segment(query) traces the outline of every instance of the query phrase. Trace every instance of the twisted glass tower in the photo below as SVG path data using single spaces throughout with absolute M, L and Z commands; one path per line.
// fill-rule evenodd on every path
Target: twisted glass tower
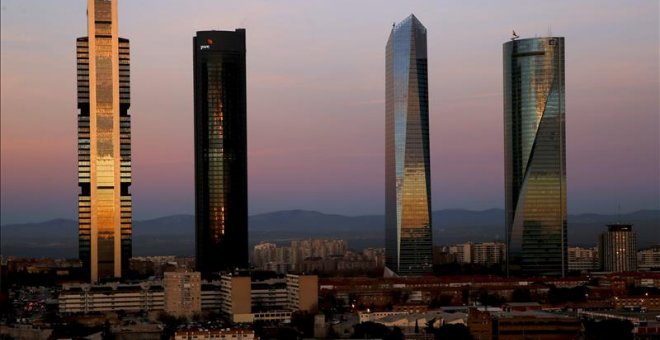
M 428 90 L 426 29 L 414 15 L 411 15 L 393 27 L 386 46 L 386 249 L 386 266 L 395 273 L 401 275 L 417 275 L 430 272 L 432 268 L 431 195 L 430 178 Z
M 196 262 L 197 269 L 207 278 L 211 273 L 238 267 L 245 268 L 248 264 L 247 195 L 247 135 L 246 104 L 246 62 L 245 29 L 238 29 L 234 31 L 201 31 L 193 38 L 194 72 L 194 110 L 195 156 Z
M 76 47 L 77 56 L 78 130 L 78 179 L 80 190 L 79 199 L 79 254 L 84 270 L 92 282 L 113 278 L 119 278 L 127 269 L 132 250 L 132 199 L 129 189 L 131 182 L 131 138 L 129 108 L 130 104 L 129 41 L 118 37 L 117 0 L 88 0 L 88 37 L 77 38 Z
M 567 268 L 567 222 L 566 199 L 564 52 L 564 38 L 558 37 L 513 40 L 503 45 L 504 83 L 505 209 L 507 249 L 507 274 L 544 275 L 565 275 Z

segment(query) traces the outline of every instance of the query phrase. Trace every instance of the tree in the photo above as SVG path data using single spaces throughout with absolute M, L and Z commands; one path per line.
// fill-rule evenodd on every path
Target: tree
M 292 314 L 291 319 L 291 325 L 296 329 L 302 333 L 306 337 L 313 337 L 314 333 L 314 315 L 308 312 L 304 311 L 297 311 Z
M 396 327 L 393 327 L 392 331 L 383 338 L 385 340 L 403 340 L 406 338 L 405 337 L 401 329 L 400 328 L 395 326 Z
M 354 325 L 354 332 L 352 336 L 354 338 L 359 338 L 363 339 L 372 338 L 378 338 L 383 339 L 390 334 L 390 331 L 385 325 L 369 321 Z
M 472 337 L 468 329 L 465 325 L 459 324 L 446 324 L 441 327 L 436 329 L 432 329 L 432 334 L 433 332 L 435 340 L 472 340 Z
M 584 286 L 577 286 L 579 287 L 567 288 L 559 288 L 551 287 L 548 292 L 547 297 L 549 303 L 553 304 L 557 304 L 565 302 L 581 302 L 586 301 L 586 295 L 588 292 L 588 288 Z
M 302 339 L 301 333 L 294 329 L 285 327 L 281 327 L 283 328 L 278 328 L 277 333 L 276 331 L 275 338 L 278 340 L 287 340 Z
M 630 340 L 634 339 L 632 331 L 634 326 L 630 321 L 626 320 L 607 319 L 600 321 L 588 320 L 584 322 L 585 330 L 585 339 L 590 340 L 607 339 Z
M 527 302 L 531 301 L 531 294 L 529 289 L 525 288 L 518 288 L 513 291 L 512 296 L 512 301 L 515 302 Z

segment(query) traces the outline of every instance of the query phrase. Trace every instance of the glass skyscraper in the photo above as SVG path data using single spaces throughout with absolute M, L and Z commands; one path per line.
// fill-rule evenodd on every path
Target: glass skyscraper
M 247 141 L 246 106 L 246 64 L 245 29 L 238 29 L 234 31 L 199 31 L 193 39 L 194 71 L 195 186 L 196 234 L 196 259 L 197 269 L 205 277 L 214 272 L 240 267 L 245 268 L 248 264 L 247 193 Z
M 567 225 L 566 192 L 564 53 L 564 37 L 544 37 L 509 41 L 503 45 L 504 91 L 505 205 L 507 251 L 507 273 L 531 275 L 565 275 L 567 268 Z
M 413 14 L 392 28 L 386 47 L 386 246 L 386 266 L 398 275 L 417 275 L 430 272 L 432 268 L 431 188 L 430 181 L 429 129 L 427 55 L 426 29 Z
M 129 40 L 118 37 L 117 0 L 88 0 L 88 37 L 77 38 L 76 47 L 77 58 L 78 128 L 78 180 L 80 189 L 79 200 L 79 256 L 83 264 L 83 268 L 92 282 L 119 277 L 128 269 L 128 263 L 132 250 L 132 199 L 129 189 L 131 182 L 131 151 L 130 118 L 128 111 L 130 105 Z

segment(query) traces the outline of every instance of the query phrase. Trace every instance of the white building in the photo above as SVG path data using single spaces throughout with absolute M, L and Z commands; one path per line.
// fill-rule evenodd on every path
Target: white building
M 638 251 L 637 256 L 638 266 L 638 270 L 643 271 L 660 271 L 660 245 L 656 245 L 649 248 Z
M 576 247 L 568 247 L 568 271 L 578 271 L 582 272 L 597 271 L 600 269 L 599 264 L 598 249 L 595 247 L 590 248 Z
M 501 263 L 505 260 L 505 244 L 500 242 L 489 242 L 475 243 L 469 242 L 467 243 L 451 245 L 448 249 L 449 254 L 454 255 L 457 263 L 491 265 Z
M 220 311 L 237 323 L 251 323 L 258 320 L 279 322 L 290 321 L 293 312 L 299 311 L 316 312 L 318 305 L 318 277 L 314 275 L 270 275 L 256 273 L 252 274 L 223 275 L 219 283 L 220 289 Z
M 91 285 L 89 284 L 64 284 L 61 291 L 58 300 L 60 313 L 80 313 L 103 312 L 117 311 L 121 310 L 128 311 L 158 311 L 164 309 L 164 290 L 161 281 L 146 281 L 139 284 L 121 284 L 115 283 Z

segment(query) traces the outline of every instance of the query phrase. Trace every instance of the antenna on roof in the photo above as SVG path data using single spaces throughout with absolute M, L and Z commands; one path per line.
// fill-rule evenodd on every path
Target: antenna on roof
M 393 22 L 392 27 L 394 29 L 396 25 L 396 22 Z
M 510 38 L 512 41 L 517 39 L 520 37 L 516 34 L 515 30 L 512 30 L 512 37 Z
M 552 37 L 551 24 L 548 24 L 548 36 L 551 37 Z

